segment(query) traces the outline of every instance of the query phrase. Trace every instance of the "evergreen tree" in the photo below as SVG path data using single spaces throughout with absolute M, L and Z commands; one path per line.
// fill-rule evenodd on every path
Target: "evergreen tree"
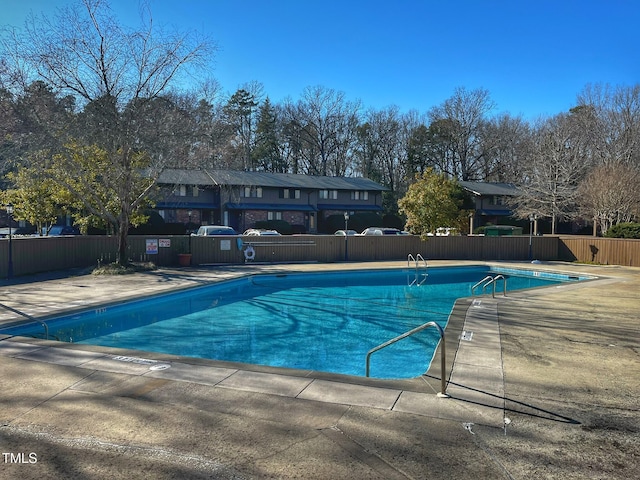
M 223 109 L 225 117 L 230 127 L 234 134 L 233 149 L 239 160 L 239 164 L 243 170 L 255 170 L 251 155 L 253 138 L 254 134 L 253 129 L 253 120 L 255 108 L 258 104 L 254 95 L 244 89 L 239 89 L 232 95 Z
M 277 114 L 275 109 L 267 97 L 260 107 L 258 113 L 258 119 L 256 129 L 256 140 L 252 155 L 257 169 L 269 172 L 282 173 L 286 173 L 288 170 L 286 162 L 283 156 L 279 132 L 279 124 Z

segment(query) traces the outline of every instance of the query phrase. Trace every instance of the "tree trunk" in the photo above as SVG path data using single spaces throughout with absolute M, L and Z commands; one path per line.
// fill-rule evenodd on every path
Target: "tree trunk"
M 124 215 L 119 224 L 117 228 L 118 242 L 118 248 L 117 263 L 123 266 L 129 265 L 128 251 L 127 253 L 128 242 L 128 238 L 129 220 L 128 216 Z

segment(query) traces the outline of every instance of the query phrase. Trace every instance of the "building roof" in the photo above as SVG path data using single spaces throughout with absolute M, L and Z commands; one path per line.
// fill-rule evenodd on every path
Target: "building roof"
M 335 177 L 280 173 L 235 171 L 229 170 L 201 169 L 197 170 L 183 169 L 166 169 L 161 174 L 158 181 L 163 184 L 214 185 L 241 186 L 254 186 L 284 188 L 344 190 L 383 191 L 389 190 L 374 181 L 361 177 Z
M 195 185 L 200 186 L 215 185 L 214 181 L 210 175 L 205 170 L 187 169 L 164 169 L 161 173 L 158 179 L 158 183 L 168 185 Z
M 459 181 L 460 185 L 466 190 L 475 195 L 482 196 L 484 195 L 489 196 L 515 196 L 519 194 L 519 190 L 513 184 L 505 183 L 476 182 L 468 181 Z

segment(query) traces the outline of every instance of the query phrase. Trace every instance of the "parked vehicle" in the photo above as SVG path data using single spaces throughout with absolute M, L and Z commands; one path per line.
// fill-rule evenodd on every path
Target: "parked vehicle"
M 225 235 L 239 235 L 232 227 L 219 225 L 208 225 L 206 226 L 200 226 L 195 234 L 191 234 L 194 236 L 202 236 Z
M 47 234 L 49 236 L 55 236 L 76 235 L 81 235 L 81 233 L 77 227 L 70 226 L 54 225 L 49 230 Z
M 242 234 L 245 236 L 278 236 L 281 234 L 275 230 L 259 229 L 248 229 Z
M 349 230 L 351 229 L 347 230 L 337 230 L 334 234 L 334 235 L 341 236 L 349 236 L 360 235 L 354 230 Z
M 432 233 L 428 233 L 427 236 L 459 236 L 460 234 L 458 229 L 454 227 L 440 227 L 436 229 L 435 235 Z
M 1 228 L 0 231 L 0 238 L 8 238 L 11 232 L 11 235 L 16 235 L 17 233 L 17 229 L 15 228 L 11 228 L 7 227 L 5 228 Z
M 369 227 L 362 232 L 362 235 L 409 235 L 409 233 L 404 231 L 399 230 L 394 228 L 378 227 Z

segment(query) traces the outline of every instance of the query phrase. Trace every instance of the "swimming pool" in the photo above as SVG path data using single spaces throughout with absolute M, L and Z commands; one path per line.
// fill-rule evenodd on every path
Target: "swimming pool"
M 425 322 L 434 321 L 444 328 L 456 299 L 471 295 L 471 286 L 488 275 L 501 274 L 508 278 L 507 287 L 511 290 L 544 286 L 578 279 L 559 274 L 490 268 L 486 266 L 440 267 L 417 271 L 410 269 L 293 274 L 254 275 L 185 291 L 46 320 L 50 337 L 67 342 L 115 347 L 237 362 L 364 376 L 366 354 L 372 348 Z M 419 376 L 428 369 L 439 339 L 436 329 L 428 329 L 374 354 L 371 363 L 371 376 L 379 378 L 409 378 Z M 42 336 L 42 327 L 37 323 L 2 329 L 3 334 Z

